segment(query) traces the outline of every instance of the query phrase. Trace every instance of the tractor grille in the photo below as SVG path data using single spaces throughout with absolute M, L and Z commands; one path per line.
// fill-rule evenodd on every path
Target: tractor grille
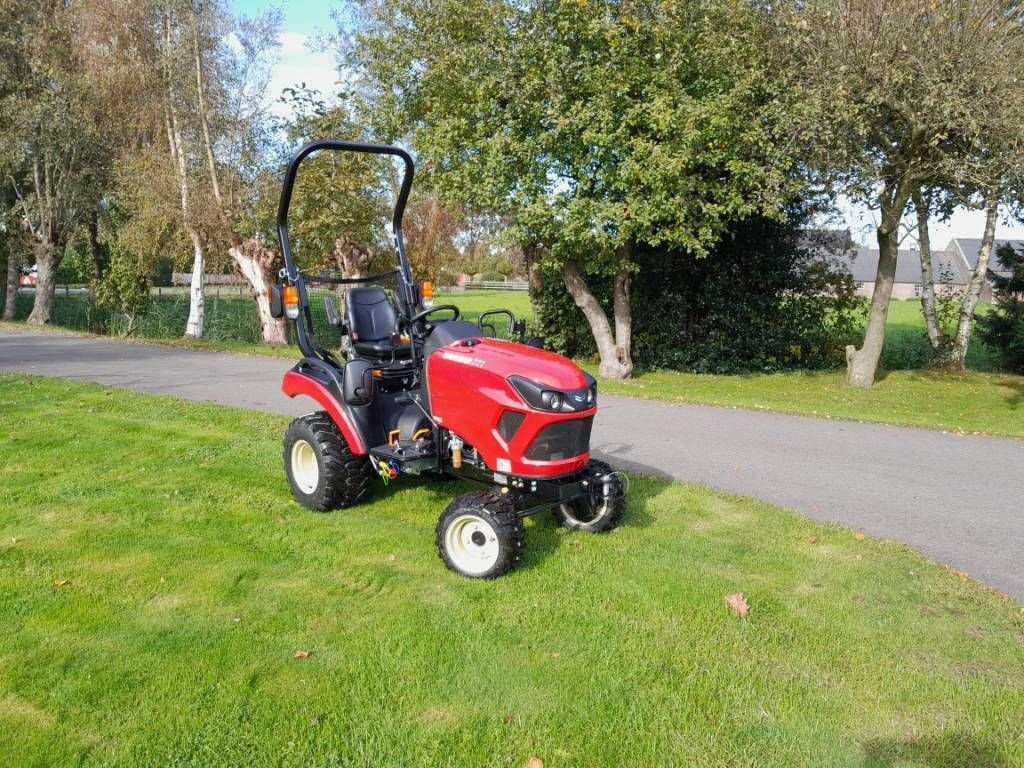
M 526 459 L 537 461 L 555 461 L 577 456 L 588 452 L 593 416 L 581 419 L 561 421 L 545 426 L 531 444 L 525 455 Z

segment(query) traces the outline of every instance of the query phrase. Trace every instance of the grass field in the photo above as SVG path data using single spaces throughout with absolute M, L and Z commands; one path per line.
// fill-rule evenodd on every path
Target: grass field
M 822 526 L 770 505 L 650 478 L 633 478 L 626 524 L 605 537 L 570 533 L 545 516 L 530 519 L 524 567 L 495 582 L 468 581 L 443 569 L 431 542 L 436 516 L 459 487 L 430 481 L 394 486 L 349 511 L 317 516 L 293 504 L 282 475 L 280 439 L 286 421 L 276 417 L 59 381 L 0 376 L 0 463 L 4 492 L 0 528 L 0 766 L 523 766 L 535 755 L 547 766 L 1018 766 L 1024 764 L 1024 610 L 895 543 L 874 540 L 837 526 Z M 745 619 L 729 613 L 724 596 L 743 591 L 752 609 Z

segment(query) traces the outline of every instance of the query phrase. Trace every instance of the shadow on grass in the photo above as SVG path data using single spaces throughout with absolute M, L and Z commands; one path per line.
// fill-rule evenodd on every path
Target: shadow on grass
M 999 746 L 971 734 L 959 732 L 946 733 L 918 738 L 873 740 L 864 744 L 865 759 L 864 768 L 882 768 L 895 765 L 911 765 L 932 768 L 1009 768 L 1010 763 Z
M 652 501 L 672 486 L 672 480 L 653 476 L 648 472 L 642 477 L 630 476 L 626 512 L 619 527 L 648 527 L 656 521 Z M 521 567 L 530 568 L 540 564 L 563 543 L 559 525 L 550 511 L 545 510 L 530 516 L 534 520 L 527 533 L 526 557 Z M 480 489 L 478 485 L 443 476 L 424 476 L 404 478 L 400 483 L 406 487 L 424 489 L 436 502 L 438 516 L 455 497 Z M 386 497 L 392 490 L 379 483 L 372 483 L 370 489 L 362 503 L 372 504 Z M 588 536 L 593 534 L 572 531 L 568 535 Z M 629 470 L 643 472 L 630 465 Z M 615 462 L 621 468 L 622 462 Z
M 1014 392 L 1006 398 L 1006 402 L 1011 409 L 1015 409 L 1024 403 L 1024 375 L 1017 377 L 1008 377 L 1005 381 L 1006 386 Z

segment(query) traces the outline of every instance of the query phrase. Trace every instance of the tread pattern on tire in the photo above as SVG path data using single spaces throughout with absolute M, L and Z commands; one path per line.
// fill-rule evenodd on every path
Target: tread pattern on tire
M 556 519 L 563 527 L 595 533 L 602 533 L 612 530 L 618 526 L 624 516 L 626 504 L 625 495 L 609 500 L 611 507 L 608 513 L 597 521 L 589 523 L 582 523 L 567 516 L 561 505 L 555 506 L 553 512 Z M 603 476 L 615 471 L 612 467 L 603 461 L 592 459 L 587 466 L 587 473 L 592 476 Z
M 468 493 L 454 499 L 440 516 L 436 529 L 436 544 L 439 556 L 448 568 L 462 575 L 474 578 L 493 579 L 510 571 L 521 561 L 526 541 L 524 524 L 510 500 L 495 492 L 483 490 Z M 499 555 L 494 565 L 484 574 L 465 574 L 454 566 L 446 551 L 444 540 L 447 520 L 467 512 L 476 514 L 488 520 L 496 532 L 500 544 Z
M 369 485 L 370 475 L 366 457 L 353 454 L 338 427 L 325 411 L 317 411 L 298 418 L 292 421 L 286 433 L 284 457 L 288 479 L 295 498 L 306 507 L 315 511 L 327 511 L 353 505 L 364 495 Z M 292 477 L 290 463 L 291 445 L 298 439 L 304 439 L 311 444 L 321 461 L 321 471 L 318 485 L 312 494 L 305 494 L 298 487 Z

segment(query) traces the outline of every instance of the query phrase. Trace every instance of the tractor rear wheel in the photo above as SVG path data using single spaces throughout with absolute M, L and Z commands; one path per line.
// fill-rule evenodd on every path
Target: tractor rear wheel
M 602 492 L 561 504 L 555 507 L 553 511 L 556 519 L 561 525 L 573 529 L 596 533 L 606 532 L 617 527 L 624 514 L 626 505 L 625 488 L 622 478 L 609 464 L 596 460 L 591 460 L 588 464 L 586 472 L 592 487 L 597 486 Z M 607 484 L 607 493 L 603 492 Z
M 284 442 L 284 462 L 289 483 L 294 497 L 301 505 L 318 512 L 350 506 L 355 503 L 364 495 L 370 480 L 369 468 L 366 458 L 353 454 L 341 432 L 326 412 L 318 411 L 293 420 L 287 430 Z
M 525 544 L 525 533 L 523 523 L 509 500 L 498 494 L 488 491 L 476 491 L 456 498 L 441 515 L 436 528 L 436 542 L 439 555 L 449 569 L 467 577 L 493 579 L 510 571 L 521 559 Z

